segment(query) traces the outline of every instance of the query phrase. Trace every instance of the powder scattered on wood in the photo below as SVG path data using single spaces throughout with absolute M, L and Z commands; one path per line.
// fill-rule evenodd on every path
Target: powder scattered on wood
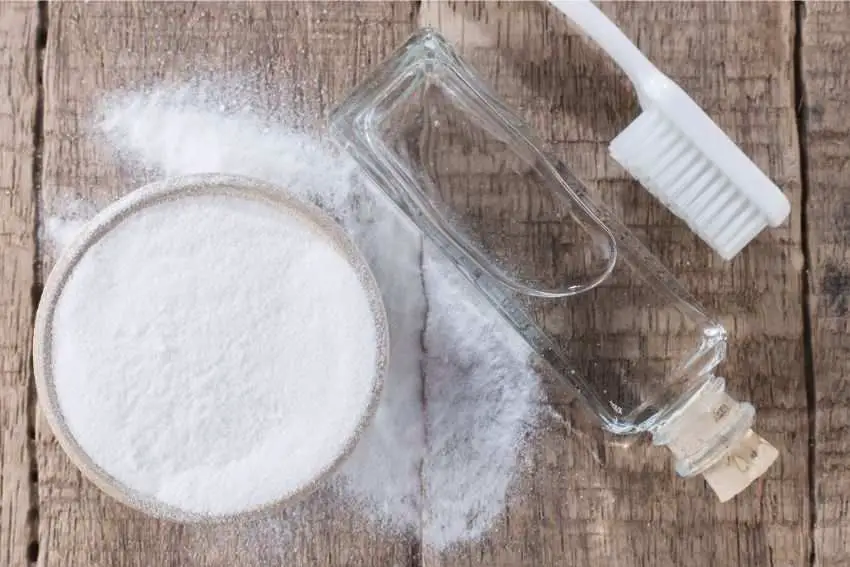
M 63 289 L 56 306 L 52 344 L 53 371 L 60 408 L 73 436 L 94 462 L 128 488 L 188 513 L 230 514 L 262 506 L 308 486 L 346 450 L 370 406 L 376 371 L 376 330 L 369 300 L 354 268 L 330 240 L 300 218 L 269 205 L 233 196 L 187 196 L 149 206 L 121 221 L 83 255 Z
M 357 174 L 353 163 L 331 150 L 317 137 L 293 126 L 304 120 L 279 109 L 262 109 L 249 87 L 244 90 L 203 82 L 190 85 L 116 94 L 99 111 L 93 134 L 141 182 L 150 176 L 175 175 L 213 171 L 254 176 L 279 185 L 319 205 L 341 222 L 368 260 L 381 289 L 390 327 L 391 353 L 383 394 L 374 421 L 328 487 L 342 499 L 337 505 L 356 508 L 378 528 L 393 533 L 421 534 L 425 545 L 438 550 L 479 538 L 502 516 L 509 491 L 516 483 L 540 417 L 541 385 L 527 363 L 527 351 L 511 328 L 476 298 L 477 292 L 429 247 L 422 244 L 422 236 L 403 220 Z M 299 527 L 297 510 L 275 524 L 253 528 L 258 538 L 281 538 Z M 253 544 L 266 547 L 278 544 L 264 541 Z M 61 220 L 65 216 L 58 210 L 52 217 Z
M 439 550 L 456 544 L 458 533 L 466 539 L 476 539 L 484 535 L 501 509 L 519 464 L 528 459 L 529 438 L 538 416 L 532 403 L 539 398 L 539 384 L 531 377 L 527 364 L 530 348 L 455 268 L 428 243 L 423 258 L 424 278 L 429 310 L 424 342 L 426 351 L 424 360 L 427 446 L 423 466 L 424 517 L 423 540 Z

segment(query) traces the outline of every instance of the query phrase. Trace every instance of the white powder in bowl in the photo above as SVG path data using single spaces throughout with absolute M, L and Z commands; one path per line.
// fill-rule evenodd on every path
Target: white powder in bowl
M 106 163 L 116 159 L 135 182 L 213 171 L 255 177 L 283 187 L 298 197 L 316 203 L 340 221 L 363 252 L 380 287 L 393 340 L 379 408 L 352 454 L 327 482 L 328 491 L 300 506 L 288 506 L 285 514 L 233 528 L 246 558 L 261 553 L 269 564 L 282 564 L 298 538 L 316 539 L 316 523 L 342 509 L 354 509 L 369 526 L 353 525 L 359 534 L 418 534 L 424 546 L 441 551 L 483 537 L 505 513 L 508 493 L 523 498 L 524 483 L 517 482 L 532 452 L 545 408 L 540 381 L 527 363 L 527 346 L 516 343 L 519 338 L 493 309 L 473 300 L 480 294 L 451 267 L 435 260 L 433 247 L 422 246 L 422 237 L 385 205 L 378 191 L 362 181 L 353 162 L 328 146 L 319 133 L 304 131 L 299 125 L 312 120 L 293 111 L 300 104 L 293 99 L 281 106 L 268 107 L 259 95 L 265 84 L 241 79 L 236 85 L 202 79 L 183 84 L 156 85 L 109 94 L 95 117 L 90 141 L 98 141 Z M 63 250 L 73 239 L 80 224 L 106 203 L 78 200 L 75 189 L 45 190 L 45 250 Z M 186 544 L 205 555 L 223 545 L 216 530 Z M 275 83 L 275 92 L 289 85 Z
M 53 313 L 50 353 L 57 405 L 73 439 L 100 469 L 140 496 L 189 514 L 228 515 L 260 507 L 302 490 L 324 473 L 348 450 L 372 407 L 377 381 L 379 331 L 373 306 L 355 268 L 329 237 L 311 223 L 276 206 L 232 195 L 185 195 L 149 205 L 119 221 L 80 257 L 60 292 Z

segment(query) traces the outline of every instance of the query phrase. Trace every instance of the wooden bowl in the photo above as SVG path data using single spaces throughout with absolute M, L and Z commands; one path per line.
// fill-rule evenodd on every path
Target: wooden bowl
M 167 179 L 144 186 L 109 206 L 92 219 L 62 254 L 47 280 L 37 312 L 34 331 L 33 357 L 35 381 L 39 402 L 58 441 L 73 462 L 87 478 L 108 495 L 125 504 L 157 518 L 185 522 L 221 522 L 259 513 L 302 497 L 311 492 L 339 466 L 350 453 L 373 417 L 378 403 L 388 363 L 389 337 L 386 314 L 377 283 L 361 253 L 332 219 L 316 207 L 290 196 L 284 189 L 247 177 L 213 174 L 201 174 Z M 297 217 L 320 234 L 350 262 L 368 298 L 376 332 L 376 363 L 370 401 L 358 425 L 337 457 L 307 485 L 266 504 L 234 513 L 214 515 L 186 511 L 159 501 L 123 484 L 94 462 L 73 436 L 62 413 L 53 378 L 53 362 L 51 354 L 53 316 L 59 297 L 79 261 L 93 245 L 123 220 L 157 203 L 204 195 L 224 195 L 257 201 L 277 208 Z

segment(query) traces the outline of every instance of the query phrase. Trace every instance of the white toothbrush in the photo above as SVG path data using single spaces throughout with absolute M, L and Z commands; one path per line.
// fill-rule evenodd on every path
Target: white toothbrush
M 725 134 L 683 90 L 654 66 L 621 31 L 590 0 L 549 0 L 552 5 L 566 15 L 613 58 L 635 86 L 643 112 L 610 143 L 611 156 L 693 230 L 725 260 L 731 259 L 766 227 L 780 225 L 790 213 L 790 203 L 782 192 Z

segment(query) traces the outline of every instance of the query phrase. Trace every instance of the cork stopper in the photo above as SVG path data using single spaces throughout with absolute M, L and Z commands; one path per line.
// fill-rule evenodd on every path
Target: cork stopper
M 777 449 L 749 428 L 737 445 L 730 449 L 728 453 L 718 462 L 702 473 L 704 478 L 722 503 L 731 499 L 742 491 L 767 470 L 777 458 L 779 453 Z
M 720 377 L 712 376 L 666 419 L 657 425 L 652 437 L 655 444 L 667 446 L 676 459 L 676 471 L 682 477 L 702 475 L 722 502 L 726 502 L 742 491 L 766 471 L 778 457 L 778 450 L 752 431 L 755 409 L 751 404 L 734 400 L 725 392 L 725 380 Z

